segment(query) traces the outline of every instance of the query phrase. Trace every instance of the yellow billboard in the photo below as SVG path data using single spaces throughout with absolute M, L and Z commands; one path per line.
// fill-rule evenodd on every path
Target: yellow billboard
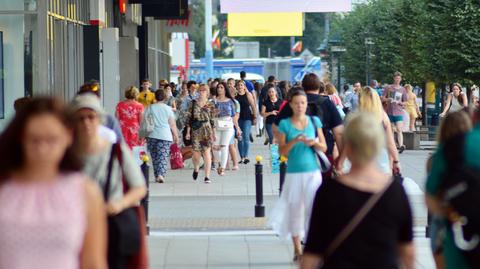
M 280 13 L 228 13 L 228 36 L 303 36 L 303 13 L 299 12 L 284 12 Z

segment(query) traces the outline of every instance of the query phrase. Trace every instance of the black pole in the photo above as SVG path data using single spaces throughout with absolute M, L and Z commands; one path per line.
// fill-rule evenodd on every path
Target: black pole
M 141 80 L 149 77 L 148 62 L 148 24 L 145 20 L 145 17 L 142 16 L 142 25 L 138 27 L 138 31 L 139 53 L 139 72 L 140 78 Z
M 283 187 L 285 180 L 286 169 L 287 167 L 286 162 L 281 162 L 280 165 L 280 176 L 279 191 L 279 195 L 281 195 L 283 188 Z
M 141 200 L 141 205 L 142 205 L 144 209 L 147 227 L 147 234 L 149 234 L 148 216 L 149 198 L 149 167 L 147 162 L 145 161 L 144 160 L 142 166 L 141 164 L 141 169 L 145 179 L 147 189 L 147 193 L 145 197 Z
M 255 217 L 265 217 L 265 208 L 263 204 L 263 166 L 260 162 L 259 160 L 255 165 L 255 172 L 256 192 L 256 198 L 255 213 Z
M 427 126 L 427 99 L 426 101 L 427 93 L 427 83 L 424 83 L 424 86 L 422 92 L 422 122 L 423 126 Z

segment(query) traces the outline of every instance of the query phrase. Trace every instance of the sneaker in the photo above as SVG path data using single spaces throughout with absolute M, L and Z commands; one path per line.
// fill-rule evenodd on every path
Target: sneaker
M 211 180 L 209 178 L 205 177 L 204 182 L 207 184 L 211 183 Z
M 193 180 L 197 180 L 198 176 L 198 171 L 193 171 L 192 178 L 193 176 Z
M 399 154 L 402 154 L 406 148 L 405 144 L 404 146 L 403 144 L 399 149 Z
M 249 159 L 244 159 L 243 164 L 247 164 L 251 161 Z
M 253 138 L 254 137 L 250 134 L 249 138 L 251 143 L 255 142 L 254 141 Z

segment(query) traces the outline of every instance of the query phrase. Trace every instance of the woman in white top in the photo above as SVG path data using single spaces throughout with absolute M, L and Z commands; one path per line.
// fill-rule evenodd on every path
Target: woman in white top
M 444 117 L 445 116 L 447 112 L 453 112 L 458 111 L 468 106 L 468 101 L 466 95 L 462 92 L 462 88 L 460 84 L 458 83 L 453 83 L 451 89 L 451 93 L 449 93 L 447 100 L 445 104 L 445 107 L 443 111 L 440 115 L 440 117 Z
M 167 94 L 165 90 L 159 90 L 155 92 L 157 103 L 153 104 L 146 109 L 145 113 L 145 117 L 151 116 L 154 123 L 154 128 L 147 138 L 147 147 L 152 159 L 154 170 L 154 174 L 157 182 L 162 183 L 164 182 L 167 169 L 170 152 L 170 147 L 172 143 L 178 143 L 178 137 L 174 114 L 172 108 L 165 103 L 167 100 Z

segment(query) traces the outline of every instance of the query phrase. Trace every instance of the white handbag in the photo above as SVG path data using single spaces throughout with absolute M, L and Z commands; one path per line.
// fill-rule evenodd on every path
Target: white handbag
M 222 131 L 228 130 L 232 125 L 232 121 L 230 120 L 221 119 L 217 119 L 216 121 L 216 125 L 215 126 L 217 130 Z
M 143 120 L 142 120 L 139 131 L 139 137 L 141 138 L 145 138 L 147 137 L 153 132 L 154 128 L 154 121 L 150 106 L 145 110 L 145 111 Z

